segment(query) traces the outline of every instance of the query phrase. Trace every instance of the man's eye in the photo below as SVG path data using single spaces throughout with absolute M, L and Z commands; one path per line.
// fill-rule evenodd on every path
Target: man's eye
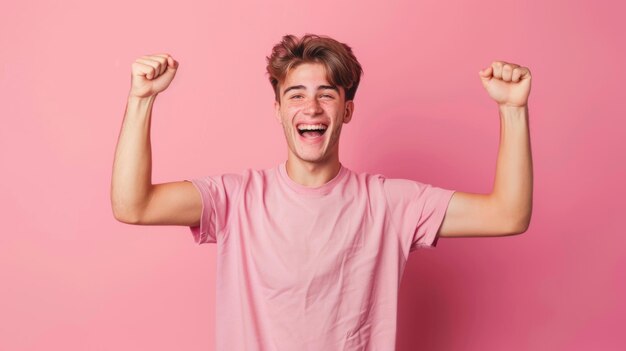
M 290 99 L 294 99 L 303 98 L 303 96 L 301 95 L 294 95 L 290 97 Z M 333 98 L 334 98 L 334 96 L 329 94 L 324 94 L 320 96 L 324 97 Z

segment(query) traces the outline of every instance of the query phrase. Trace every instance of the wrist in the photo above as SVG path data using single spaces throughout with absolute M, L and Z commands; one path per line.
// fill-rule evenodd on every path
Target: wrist
M 501 116 L 526 116 L 528 111 L 528 105 L 518 106 L 514 106 L 503 104 L 499 104 L 498 107 Z
M 150 102 L 154 100 L 158 94 L 156 94 L 149 96 L 140 96 L 134 95 L 129 93 L 128 98 L 127 96 L 128 101 L 139 102 Z
M 127 105 L 131 107 L 132 108 L 138 108 L 140 109 L 149 108 L 153 105 L 156 98 L 157 94 L 150 96 L 141 97 L 135 95 L 129 94 L 127 98 Z

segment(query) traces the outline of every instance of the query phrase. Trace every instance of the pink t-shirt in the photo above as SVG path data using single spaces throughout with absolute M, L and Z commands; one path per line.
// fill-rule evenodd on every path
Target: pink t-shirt
M 259 350 L 268 351 L 342 350 L 395 350 L 398 289 L 409 252 L 421 247 L 430 249 L 436 245 L 437 233 L 454 190 L 441 188 L 406 179 L 388 179 L 379 174 L 356 173 L 343 166 L 334 179 L 319 187 L 306 187 L 289 178 L 284 162 L 275 167 L 263 170 L 247 170 L 241 174 L 230 173 L 187 180 L 192 182 L 201 194 L 203 205 L 200 226 L 190 227 L 196 244 L 217 243 L 216 312 L 216 345 L 218 351 Z

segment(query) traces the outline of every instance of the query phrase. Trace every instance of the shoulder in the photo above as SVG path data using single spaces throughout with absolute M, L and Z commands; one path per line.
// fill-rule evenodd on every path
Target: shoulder
M 273 168 L 258 169 L 246 168 L 237 173 L 231 172 L 220 175 L 224 183 L 231 187 L 243 188 L 245 190 L 250 190 L 250 188 L 264 187 L 264 186 L 275 181 L 276 174 Z
M 420 190 L 421 183 L 409 179 L 395 178 L 391 178 L 384 174 L 379 173 L 359 172 L 351 172 L 350 176 L 351 178 L 350 183 L 355 185 L 354 190 L 360 194 L 375 200 L 383 200 L 389 204 L 402 203 L 410 201 L 410 199 L 417 197 Z
M 224 187 L 228 189 L 238 188 L 244 181 L 246 177 L 246 171 L 239 173 L 229 172 L 220 174 L 212 175 L 205 177 L 206 180 L 211 181 L 215 183 L 220 186 Z
M 355 171 L 348 168 L 346 168 L 347 172 L 347 178 L 352 182 L 356 182 L 374 186 L 382 184 L 385 177 L 384 175 L 378 173 L 360 172 Z
M 430 201 L 430 198 L 435 198 L 440 195 L 440 192 L 444 190 L 427 183 L 413 179 L 401 178 L 395 178 L 379 173 L 372 174 L 368 173 L 361 173 L 356 176 L 366 187 L 369 195 L 381 199 L 382 197 L 392 210 L 398 207 L 417 206 L 426 202 Z
M 396 178 L 392 178 L 380 173 L 374 173 L 362 172 L 360 173 L 352 172 L 352 175 L 357 182 L 365 185 L 371 189 L 377 188 L 389 195 L 398 194 L 407 194 L 405 192 L 418 191 L 429 185 L 412 179 Z

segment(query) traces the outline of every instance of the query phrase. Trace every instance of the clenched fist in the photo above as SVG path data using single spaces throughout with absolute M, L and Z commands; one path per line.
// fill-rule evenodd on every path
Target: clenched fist
M 178 66 L 178 62 L 173 59 L 169 54 L 154 54 L 140 57 L 133 62 L 132 66 L 130 95 L 137 97 L 147 97 L 156 95 L 167 88 L 175 76 Z
M 479 71 L 479 76 L 484 87 L 487 91 L 490 97 L 502 106 L 523 107 L 527 105 L 531 87 L 531 74 L 529 69 L 520 65 L 503 61 L 493 61 L 491 65 L 483 70 Z

